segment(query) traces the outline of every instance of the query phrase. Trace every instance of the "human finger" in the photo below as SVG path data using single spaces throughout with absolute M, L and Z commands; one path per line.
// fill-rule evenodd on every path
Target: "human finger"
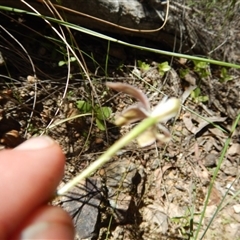
M 58 207 L 48 206 L 44 206 L 36 211 L 30 218 L 23 226 L 24 229 L 19 229 L 18 233 L 10 239 L 18 240 L 19 239 L 23 240 L 36 239 L 54 239 L 69 240 L 74 239 L 74 230 L 71 218 L 64 210 Z
M 7 239 L 7 236 L 17 228 L 22 221 L 38 207 L 44 203 L 48 202 L 55 190 L 63 174 L 64 168 L 65 158 L 59 145 L 50 138 L 48 137 L 39 137 L 37 138 L 33 138 L 25 142 L 12 150 L 4 150 L 0 152 L 0 192 L 2 197 L 0 199 L 0 239 Z M 5 235 L 1 235 L 4 231 Z

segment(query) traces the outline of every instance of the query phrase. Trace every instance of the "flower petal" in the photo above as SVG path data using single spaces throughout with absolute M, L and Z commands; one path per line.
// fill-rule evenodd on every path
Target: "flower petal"
M 119 126 L 125 125 L 126 124 L 130 124 L 137 121 L 141 120 L 147 117 L 147 114 L 145 110 L 137 105 L 135 106 L 130 106 L 129 108 L 122 112 L 122 114 L 115 120 L 115 124 Z
M 159 122 L 164 122 L 168 120 L 177 115 L 178 112 L 180 108 L 181 104 L 180 100 L 176 98 L 171 98 L 163 102 L 161 101 L 155 108 L 152 112 L 151 115 L 151 117 L 157 118 Z
M 150 104 L 148 99 L 145 94 L 138 89 L 128 84 L 119 82 L 107 82 L 106 85 L 110 88 L 111 88 L 116 91 L 125 93 L 133 97 L 138 100 L 138 101 L 142 103 L 143 107 L 148 111 L 150 110 Z
M 154 127 L 152 127 L 152 128 L 146 131 L 137 138 L 138 145 L 141 147 L 145 147 L 150 145 L 154 143 L 155 141 L 159 141 L 163 143 L 166 143 L 170 141 L 171 140 L 171 136 L 169 132 L 169 134 L 161 134 L 157 133 L 157 129 Z
M 146 131 L 137 138 L 138 145 L 141 147 L 145 147 L 150 145 L 154 143 L 156 140 L 156 135 L 155 133 L 156 129 L 154 128 L 152 128 Z

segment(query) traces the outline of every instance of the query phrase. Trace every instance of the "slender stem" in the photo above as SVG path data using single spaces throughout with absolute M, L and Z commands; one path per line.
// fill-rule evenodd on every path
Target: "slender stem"
M 108 161 L 109 161 L 112 156 L 123 147 L 134 139 L 146 130 L 151 126 L 155 124 L 156 124 L 156 118 L 147 118 L 141 122 L 127 134 L 120 139 L 116 142 L 104 153 L 95 161 L 92 163 L 84 170 L 78 175 L 66 184 L 60 189 L 56 192 L 58 196 L 65 194 L 67 192 L 82 180 L 90 175 L 98 169 Z
M 162 106 L 157 112 L 155 111 L 153 112 L 154 114 L 148 118 L 145 119 L 132 129 L 131 131 L 116 142 L 103 154 L 95 161 L 92 163 L 84 170 L 78 175 L 57 191 L 57 196 L 63 195 L 76 185 L 83 179 L 89 176 L 103 165 L 119 150 L 126 145 L 145 131 L 152 126 L 158 123 L 169 119 L 175 116 L 178 112 L 180 108 L 180 100 L 176 99 L 177 98 L 172 98 L 165 102 Z

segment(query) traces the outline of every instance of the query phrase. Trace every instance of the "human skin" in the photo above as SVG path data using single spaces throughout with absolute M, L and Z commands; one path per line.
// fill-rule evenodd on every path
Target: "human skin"
M 48 202 L 52 197 L 63 175 L 64 170 L 65 158 L 59 145 L 48 137 L 44 137 L 33 138 L 25 142 L 14 149 L 8 150 L 2 150 L 0 153 L 0 239 L 8 240 L 27 239 L 74 239 L 74 230 L 72 221 L 69 215 L 63 209 L 49 205 Z

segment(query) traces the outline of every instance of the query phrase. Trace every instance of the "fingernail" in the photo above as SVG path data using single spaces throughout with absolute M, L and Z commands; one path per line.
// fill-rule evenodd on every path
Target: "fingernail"
M 28 240 L 35 239 L 39 239 L 39 236 L 43 235 L 41 234 L 47 231 L 46 230 L 49 228 L 49 224 L 45 222 L 39 222 L 41 223 L 37 223 L 30 226 L 23 230 L 23 232 L 21 234 L 21 240 Z
M 42 149 L 48 147 L 53 144 L 54 144 L 54 140 L 47 136 L 40 136 L 42 137 L 38 137 L 32 138 L 24 142 L 15 148 L 15 149 L 20 150 L 31 150 Z

